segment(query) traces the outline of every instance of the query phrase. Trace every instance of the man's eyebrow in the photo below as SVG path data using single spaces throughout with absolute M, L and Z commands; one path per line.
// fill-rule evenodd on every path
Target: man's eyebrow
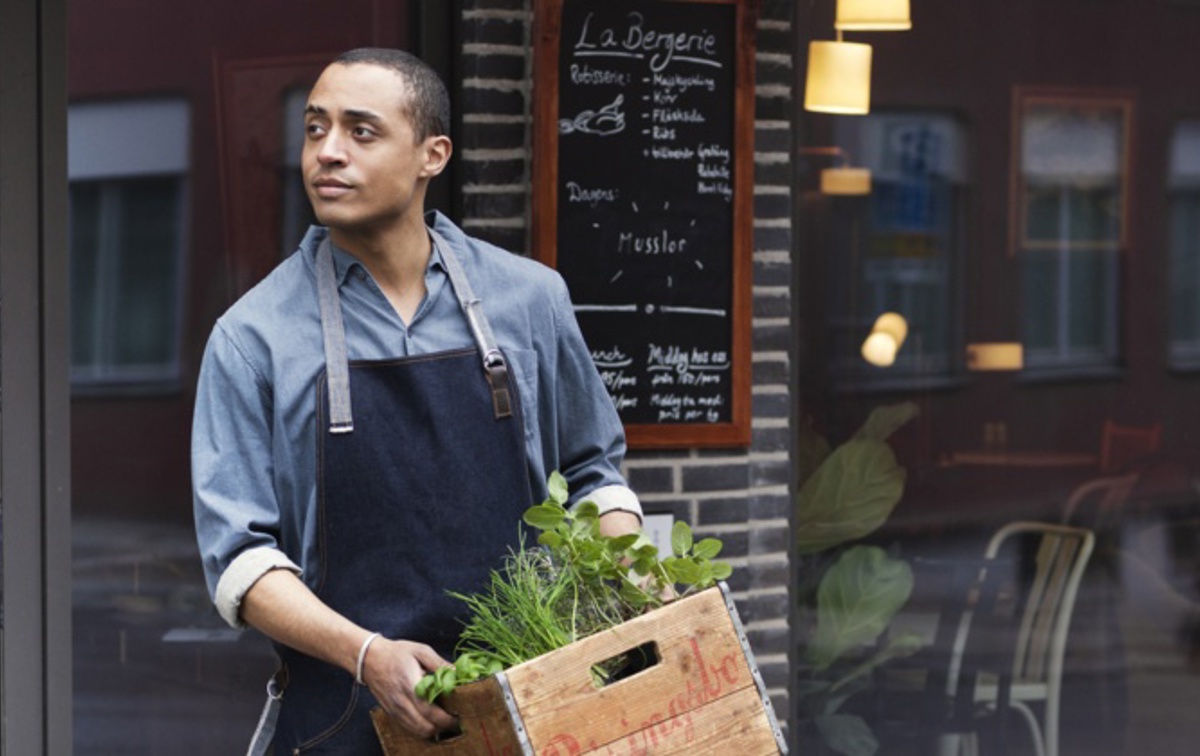
M 380 123 L 384 120 L 382 116 L 370 110 L 358 108 L 351 108 L 343 111 L 343 115 L 348 118 L 359 121 L 368 121 Z M 324 107 L 314 104 L 308 104 L 305 109 L 306 114 L 322 116 L 328 116 L 328 112 Z

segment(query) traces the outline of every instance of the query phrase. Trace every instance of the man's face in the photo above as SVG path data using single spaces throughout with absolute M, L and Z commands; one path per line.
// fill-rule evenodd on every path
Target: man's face
M 397 226 L 408 212 L 423 212 L 424 181 L 441 170 L 447 155 L 440 155 L 429 147 L 441 137 L 431 137 L 418 143 L 412 124 L 401 108 L 408 93 L 400 75 L 390 69 L 368 64 L 332 64 L 322 74 L 310 93 L 305 116 L 305 140 L 301 158 L 306 190 L 318 221 L 332 229 L 352 233 L 375 234 Z

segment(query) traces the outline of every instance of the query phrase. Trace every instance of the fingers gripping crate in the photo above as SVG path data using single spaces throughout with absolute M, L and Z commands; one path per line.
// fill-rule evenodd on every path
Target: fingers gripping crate
M 455 689 L 444 706 L 460 718 L 461 733 L 435 742 L 415 739 L 378 709 L 371 713 L 386 753 L 440 756 L 581 756 L 585 754 L 686 754 L 698 756 L 736 753 L 740 756 L 786 753 L 786 745 L 727 587 L 722 584 L 517 666 L 495 676 Z M 598 687 L 592 675 L 593 666 L 634 649 L 654 648 L 650 665 L 629 677 Z

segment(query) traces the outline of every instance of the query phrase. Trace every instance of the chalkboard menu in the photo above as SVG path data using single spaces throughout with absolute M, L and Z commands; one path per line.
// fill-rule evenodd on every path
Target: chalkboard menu
M 753 146 L 753 3 L 730 0 L 544 0 L 536 4 L 534 192 L 534 254 L 558 269 L 570 287 L 576 314 L 594 360 L 621 417 L 631 446 L 650 447 L 739 445 L 749 443 L 749 322 Z

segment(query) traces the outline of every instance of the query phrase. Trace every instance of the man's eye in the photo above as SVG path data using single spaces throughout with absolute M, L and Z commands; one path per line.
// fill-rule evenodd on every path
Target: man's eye
M 371 138 L 375 136 L 375 134 L 370 128 L 359 126 L 354 129 L 352 133 L 357 138 Z
M 318 136 L 324 133 L 324 128 L 320 124 L 314 123 L 310 123 L 305 126 L 306 133 L 310 136 Z

